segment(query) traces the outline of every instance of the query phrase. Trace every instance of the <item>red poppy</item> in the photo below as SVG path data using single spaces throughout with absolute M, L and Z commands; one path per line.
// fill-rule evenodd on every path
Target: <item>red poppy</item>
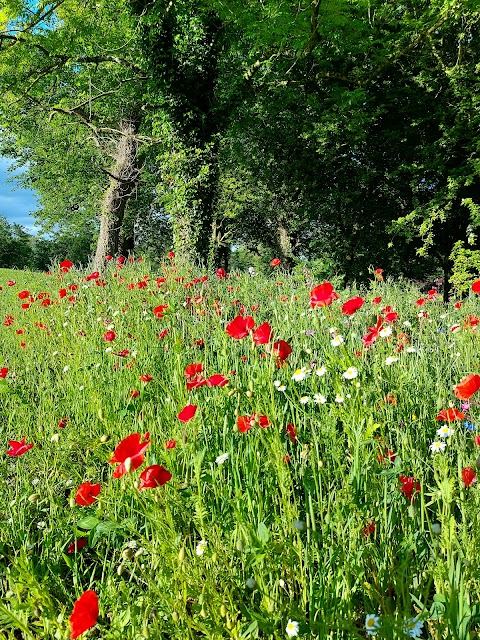
M 57 428 L 66 428 L 64 427 L 68 424 L 69 418 L 67 417 L 62 417 L 62 418 L 59 422 L 57 426 L 59 427 Z
M 217 386 L 222 387 L 228 384 L 229 380 L 222 374 L 215 374 L 211 376 L 206 380 L 206 383 L 209 388 Z
M 226 332 L 233 338 L 238 340 L 243 338 L 248 335 L 249 331 L 254 328 L 254 320 L 252 316 L 241 316 L 239 315 L 226 326 Z
M 177 443 L 176 440 L 172 439 L 170 440 L 169 440 L 165 443 L 165 447 L 167 450 L 175 448 Z
M 271 259 L 270 266 L 275 267 L 279 266 L 281 264 L 281 260 L 277 258 Z
M 113 471 L 113 478 L 119 478 L 129 471 L 137 469 L 143 463 L 145 458 L 144 454 L 150 443 L 148 431 L 144 437 L 143 441 L 140 433 L 133 433 L 121 441 L 115 450 L 113 456 L 108 462 L 120 465 Z
M 461 477 L 462 475 L 462 481 L 464 484 L 467 489 L 471 484 L 476 482 L 477 480 L 475 472 L 472 467 L 468 466 L 462 470 Z
M 441 410 L 436 419 L 445 421 L 450 422 L 457 420 L 461 420 L 465 418 L 465 414 L 455 408 L 449 408 L 447 409 Z
M 297 441 L 297 434 L 293 423 L 289 423 L 286 427 L 287 436 L 288 436 L 293 444 Z
M 189 404 L 185 406 L 182 410 L 177 416 L 180 421 L 185 423 L 189 421 L 194 417 L 197 410 L 197 406 Z
M 76 503 L 81 506 L 88 506 L 92 505 L 95 501 L 101 490 L 100 484 L 91 484 L 90 482 L 86 482 L 79 485 L 76 492 L 75 499 Z
M 237 422 L 238 430 L 243 433 L 245 433 L 249 431 L 253 425 L 254 423 L 254 419 L 252 422 L 251 416 L 238 416 L 237 418 Z
M 480 294 L 480 280 L 476 280 L 472 285 L 472 291 L 477 294 Z
M 185 369 L 184 374 L 187 379 L 190 379 L 203 371 L 203 364 L 201 363 L 193 363 L 188 365 L 187 365 Z
M 460 301 L 458 301 L 454 303 L 454 307 L 455 309 L 459 309 L 461 308 L 463 303 Z
M 421 489 L 419 481 L 415 481 L 414 477 L 407 477 L 402 475 L 399 477 L 399 481 L 402 485 L 400 489 L 401 492 L 411 504 L 414 500 L 414 493 L 418 493 Z
M 18 298 L 21 300 L 28 298 L 30 296 L 30 292 L 25 290 L 18 293 Z
M 165 329 L 161 331 L 157 336 L 158 339 L 161 340 L 168 334 L 168 329 Z
M 388 323 L 394 322 L 398 317 L 398 313 L 396 312 L 387 312 L 384 317 L 384 321 Z
M 60 270 L 65 273 L 69 273 L 68 272 L 73 265 L 73 263 L 69 260 L 65 260 L 60 263 Z
M 10 280 L 7 282 L 7 286 L 11 287 L 15 285 L 17 283 L 13 280 Z
M 250 416 L 239 416 L 237 419 L 237 425 L 240 432 L 245 433 L 249 431 L 251 427 L 257 424 L 262 428 L 266 428 L 271 424 L 267 416 L 255 413 Z
M 470 374 L 465 378 L 458 384 L 456 386 L 454 390 L 455 396 L 459 399 L 463 400 L 467 400 L 475 393 L 480 389 L 480 375 L 476 374 Z
M 187 380 L 186 385 L 187 391 L 191 391 L 193 389 L 203 386 L 207 384 L 207 380 L 203 378 L 204 377 L 200 374 L 199 374 L 189 380 Z
M 219 279 L 224 279 L 227 275 L 225 269 L 221 268 L 219 268 L 218 270 L 217 268 L 216 274 Z
M 335 292 L 333 287 L 330 282 L 326 282 L 317 286 L 311 290 L 310 295 L 310 305 L 312 308 L 328 306 L 335 300 L 339 298 L 339 295 Z
M 253 340 L 256 345 L 266 344 L 270 342 L 273 336 L 273 332 L 268 322 L 266 322 L 261 325 L 257 327 L 253 334 Z
M 140 483 L 139 491 L 147 488 L 154 488 L 161 486 L 165 484 L 172 478 L 172 474 L 168 471 L 161 465 L 151 465 L 144 470 L 140 475 L 141 485 Z
M 69 619 L 70 627 L 70 640 L 73 640 L 95 625 L 99 614 L 98 597 L 94 591 L 88 590 L 81 595 L 74 604 L 73 611 Z
M 372 299 L 372 304 L 376 304 L 374 305 L 380 304 L 381 300 L 382 302 L 382 297 L 378 296 L 380 297 L 374 297 L 376 298 Z
M 67 550 L 67 553 L 70 554 L 74 553 L 75 551 L 79 551 L 87 545 L 88 541 L 86 538 L 79 538 L 70 543 Z
M 168 254 L 168 258 L 171 260 L 173 260 L 175 257 L 175 253 L 174 251 L 170 251 Z
M 109 261 L 113 259 L 113 256 L 109 255 L 108 254 L 105 258 L 106 261 Z
M 363 534 L 367 537 L 375 532 L 376 526 L 373 520 L 370 520 L 363 528 Z
M 292 352 L 292 349 L 288 342 L 283 340 L 279 340 L 273 344 L 273 348 L 272 352 L 278 359 L 281 362 L 285 361 Z
M 4 367 L 0 369 L 0 379 L 2 379 L 6 378 L 7 375 L 9 371 L 10 370 L 6 367 Z
M 12 457 L 16 457 L 20 456 L 24 454 L 34 446 L 34 443 L 26 444 L 26 439 L 25 437 L 18 441 L 10 440 L 9 443 L 10 449 L 7 450 L 6 454 Z
M 159 305 L 153 309 L 154 316 L 159 319 L 161 319 L 164 317 L 164 313 L 167 308 L 168 310 L 168 305 Z
M 369 347 L 375 342 L 378 337 L 380 331 L 383 327 L 383 320 L 382 316 L 377 316 L 377 321 L 375 326 L 367 328 L 367 334 L 362 337 L 362 341 L 365 347 Z
M 153 378 L 153 376 L 149 374 L 143 374 L 140 376 L 140 380 L 145 384 L 149 383 Z
M 114 331 L 107 331 L 104 335 L 103 337 L 105 341 L 110 342 L 116 339 L 116 335 Z
M 352 315 L 364 305 L 365 301 L 362 297 L 354 296 L 342 305 L 341 312 L 345 315 Z
M 133 399 L 134 399 L 139 396 L 139 391 L 136 389 L 132 389 L 129 393 L 130 397 Z

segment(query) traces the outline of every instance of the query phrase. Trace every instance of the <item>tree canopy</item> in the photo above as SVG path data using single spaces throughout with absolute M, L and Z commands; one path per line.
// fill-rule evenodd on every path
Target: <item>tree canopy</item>
M 25 167 L 22 182 L 38 190 L 41 207 L 37 215 L 45 229 L 60 228 L 67 233 L 87 227 L 97 234 L 96 262 L 101 265 L 106 253 L 149 249 L 158 253 L 170 247 L 205 265 L 227 267 L 232 250 L 267 259 L 277 254 L 288 268 L 300 261 L 319 260 L 348 280 L 365 278 L 372 263 L 388 269 L 390 273 L 423 279 L 442 271 L 447 279 L 465 251 L 478 251 L 476 230 L 479 224 L 479 13 L 476 0 L 405 0 L 358 0 L 243 1 L 139 0 L 36 3 L 6 0 L 0 18 L 0 69 L 2 152 Z

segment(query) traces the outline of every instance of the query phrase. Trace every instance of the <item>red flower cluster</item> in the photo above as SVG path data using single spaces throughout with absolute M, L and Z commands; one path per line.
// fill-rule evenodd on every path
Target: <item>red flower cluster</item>
M 119 478 L 126 473 L 136 469 L 143 464 L 145 458 L 144 454 L 150 443 L 148 431 L 142 438 L 141 433 L 133 433 L 121 441 L 115 450 L 113 456 L 109 461 L 112 464 L 118 464 L 113 473 L 113 478 Z

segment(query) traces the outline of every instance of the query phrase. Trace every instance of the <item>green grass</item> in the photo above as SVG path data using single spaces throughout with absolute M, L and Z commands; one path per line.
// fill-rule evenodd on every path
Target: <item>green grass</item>
M 323 309 L 309 308 L 310 284 L 277 271 L 268 279 L 243 275 L 188 284 L 201 274 L 167 264 L 156 274 L 145 262 L 107 268 L 103 287 L 76 271 L 48 275 L 0 269 L 0 366 L 10 370 L 0 384 L 0 614 L 1 638 L 68 638 L 73 602 L 89 588 L 99 595 L 100 614 L 96 625 L 84 637 L 103 639 L 285 638 L 289 619 L 299 622 L 299 637 L 342 639 L 366 638 L 365 615 L 379 615 L 378 638 L 407 638 L 405 620 L 418 616 L 424 623 L 422 638 L 475 638 L 479 617 L 480 567 L 479 487 L 461 483 L 462 468 L 475 465 L 480 452 L 463 420 L 455 423 L 444 453 L 432 454 L 428 446 L 437 438 L 437 413 L 451 404 L 461 408 L 452 388 L 469 373 L 480 372 L 477 332 L 464 325 L 464 318 L 478 313 L 478 300 L 472 293 L 459 310 L 436 299 L 416 307 L 420 293 L 406 283 L 372 283 L 369 291 L 339 291 L 342 299 Z M 294 351 L 280 368 L 268 345 L 255 346 L 250 337 L 234 341 L 224 329 L 243 305 L 257 325 L 269 321 L 276 340 L 287 340 Z M 118 443 L 130 433 L 149 433 L 152 441 L 143 466 L 115 480 L 109 459 Z M 399 313 L 391 336 L 378 339 L 368 352 L 360 340 L 387 304 Z M 222 373 L 230 380 L 227 386 L 186 390 L 185 366 L 203 362 L 205 376 Z M 163 465 L 172 475 L 171 481 L 158 488 L 138 491 L 140 472 L 151 464 Z M 77 487 L 87 481 L 102 485 L 98 500 L 87 508 L 74 501 Z M 236 417 L 256 413 L 268 416 L 271 426 L 239 433 Z M 400 489 L 399 476 L 414 477 L 422 486 L 411 505 Z M 353 295 L 363 295 L 367 303 L 352 317 L 341 315 L 341 304 Z M 20 457 L 7 457 L 8 441 L 23 439 L 36 445 Z M 183 425 L 176 416 L 187 403 L 199 406 L 194 419 Z M 70 542 L 82 536 L 89 544 L 76 553 L 66 553 Z M 466 417 L 475 425 L 478 419 L 478 402 L 473 395 Z M 36 300 L 24 311 L 17 293 L 27 289 Z M 301 382 L 291 378 L 301 366 L 313 371 Z M 339 347 L 331 346 L 331 327 L 345 339 Z M 154 318 L 152 308 L 168 303 L 164 319 Z M 78 283 L 79 289 L 60 299 L 59 290 Z M 42 308 L 38 293 L 47 292 L 52 304 Z M 293 443 L 285 429 L 293 422 L 298 440 Z M 359 375 L 350 381 L 342 375 L 351 366 Z M 102 338 L 109 327 L 116 333 L 113 343 Z M 399 339 L 416 351 L 396 351 Z M 397 454 L 394 463 L 384 456 L 388 448 Z M 142 373 L 154 376 L 147 385 L 139 381 Z M 214 462 L 223 452 L 230 455 L 222 465 Z M 201 540 L 208 542 L 202 555 L 196 553 Z M 328 401 L 316 404 L 314 394 L 322 394 Z M 165 442 L 174 439 L 177 447 L 166 450 Z M 380 305 L 370 303 L 375 296 L 383 296 Z M 372 520 L 376 530 L 365 533 Z M 114 354 L 129 349 L 126 358 Z M 167 281 L 157 287 L 159 274 Z M 327 374 L 315 375 L 321 365 Z

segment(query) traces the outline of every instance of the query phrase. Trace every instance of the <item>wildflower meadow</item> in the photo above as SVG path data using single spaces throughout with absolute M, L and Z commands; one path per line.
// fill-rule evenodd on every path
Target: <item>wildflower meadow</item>
M 408 282 L 392 283 L 381 269 L 373 270 L 369 287 L 343 289 L 338 281 L 319 282 L 307 271 L 288 274 L 273 260 L 270 274 L 207 272 L 190 268 L 172 254 L 157 268 L 142 260 L 109 259 L 103 273 L 78 271 L 67 258 L 46 273 L 0 270 L 0 635 L 7 640 L 97 638 L 102 640 L 304 638 L 332 639 L 477 638 L 480 619 L 480 495 L 476 476 L 480 462 L 479 281 L 465 297 L 445 304 L 434 288 L 421 292 Z

